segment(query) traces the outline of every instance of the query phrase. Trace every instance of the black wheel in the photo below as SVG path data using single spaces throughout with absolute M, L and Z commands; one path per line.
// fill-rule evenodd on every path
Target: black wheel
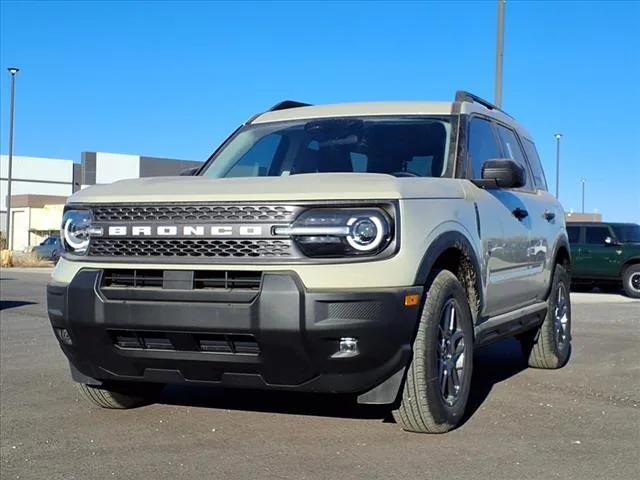
M 443 270 L 437 274 L 427 293 L 413 347 L 413 358 L 408 370 L 399 407 L 393 413 L 395 420 L 404 430 L 421 433 L 444 433 L 456 427 L 463 417 L 469 396 L 473 364 L 473 329 L 467 294 L 459 281 L 453 273 Z
M 629 297 L 634 298 L 640 298 L 640 264 L 630 265 L 630 266 L 626 268 L 623 274 L 623 287 L 625 292 Z
M 529 366 L 544 369 L 555 369 L 563 367 L 569 360 L 571 352 L 571 324 L 570 279 L 567 270 L 561 265 L 556 265 L 554 272 L 552 287 L 548 300 L 547 312 L 542 324 L 537 328 L 519 337 L 524 352 L 528 359 Z
M 141 384 L 126 382 L 104 384 L 100 387 L 79 383 L 77 384 L 82 396 L 91 403 L 102 408 L 111 409 L 129 409 L 153 403 L 162 390 L 163 385 L 159 384 Z

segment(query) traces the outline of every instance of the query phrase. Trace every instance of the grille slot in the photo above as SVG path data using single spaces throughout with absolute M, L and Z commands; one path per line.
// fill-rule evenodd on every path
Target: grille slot
M 163 287 L 163 270 L 143 270 L 139 269 L 123 270 L 113 270 L 109 269 L 104 271 L 102 285 L 106 287 L 127 287 L 138 288 Z
M 133 331 L 110 331 L 115 345 L 120 348 L 131 349 L 160 350 L 175 350 L 176 348 L 164 332 L 153 332 L 141 331 L 137 332 Z
M 243 240 L 201 239 L 196 240 L 186 239 L 120 239 L 92 238 L 90 246 L 89 255 L 103 257 L 147 257 L 151 256 L 162 257 L 238 258 L 284 258 L 292 256 L 292 242 L 288 240 L 271 240 L 263 239 Z
M 261 272 L 246 271 L 194 271 L 194 289 L 243 289 L 258 290 L 261 284 L 262 276 Z
M 100 222 L 123 221 L 215 221 L 291 221 L 295 215 L 294 207 L 281 205 L 198 205 L 163 205 L 155 204 L 151 205 L 123 206 L 113 205 L 97 206 L 92 208 L 94 219 Z
M 257 355 L 261 352 L 255 339 L 252 335 L 242 334 L 205 334 L 195 336 L 196 341 L 200 351 L 206 352 L 221 353 L 242 354 Z

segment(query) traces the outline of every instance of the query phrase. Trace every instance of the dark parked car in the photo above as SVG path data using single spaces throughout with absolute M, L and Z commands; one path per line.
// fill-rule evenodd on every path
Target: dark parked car
M 577 284 L 617 284 L 621 282 L 627 295 L 633 298 L 640 298 L 640 225 L 631 223 L 571 223 L 567 227 L 572 257 L 572 280 Z
M 59 235 L 53 235 L 48 237 L 39 245 L 33 248 L 32 253 L 42 258 L 50 260 L 55 261 L 59 258 L 60 252 L 62 251 L 62 247 Z

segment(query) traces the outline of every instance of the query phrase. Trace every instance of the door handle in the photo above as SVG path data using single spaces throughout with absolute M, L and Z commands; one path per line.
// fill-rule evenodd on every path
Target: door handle
M 512 213 L 518 220 L 522 220 L 528 216 L 528 211 L 524 209 L 520 208 L 517 208 L 513 210 Z
M 554 212 L 547 210 L 546 209 L 543 215 L 544 217 L 547 221 L 550 221 L 554 219 L 556 215 Z

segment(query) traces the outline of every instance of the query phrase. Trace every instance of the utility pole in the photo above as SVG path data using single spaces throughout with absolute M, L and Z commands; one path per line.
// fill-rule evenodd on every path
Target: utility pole
M 16 75 L 19 71 L 19 68 L 13 67 L 9 67 L 8 70 L 11 75 L 10 109 L 9 143 L 8 162 L 7 185 L 6 212 L 6 246 L 10 251 L 12 247 L 11 222 L 11 192 L 12 172 L 13 150 L 14 124 L 14 110 L 15 88 L 15 79 Z
M 559 199 L 559 195 L 560 163 L 560 139 L 562 138 L 562 134 L 556 132 L 555 136 L 556 140 L 556 190 L 555 195 L 556 193 L 556 199 Z
M 497 34 L 496 57 L 495 86 L 495 95 L 494 102 L 497 107 L 502 108 L 502 88 L 503 66 L 504 31 L 505 0 L 498 0 L 498 15 Z
M 582 214 L 586 213 L 585 212 L 585 189 L 586 179 L 583 178 L 581 181 L 582 183 Z

